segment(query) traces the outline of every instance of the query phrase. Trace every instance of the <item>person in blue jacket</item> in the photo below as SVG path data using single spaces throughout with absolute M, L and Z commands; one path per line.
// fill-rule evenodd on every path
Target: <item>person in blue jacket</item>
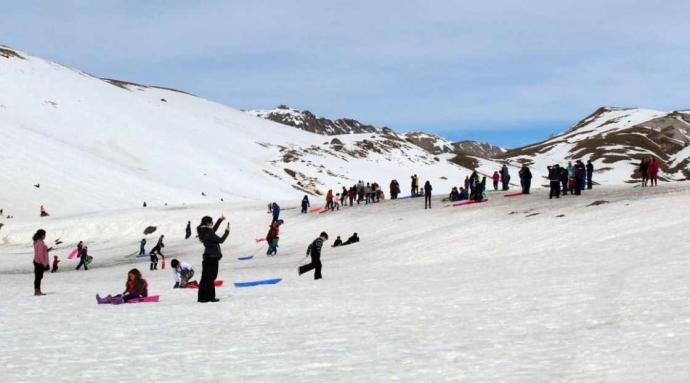
M 271 209 L 273 217 L 272 223 L 278 221 L 280 213 L 280 208 L 278 204 L 274 202 L 271 205 Z

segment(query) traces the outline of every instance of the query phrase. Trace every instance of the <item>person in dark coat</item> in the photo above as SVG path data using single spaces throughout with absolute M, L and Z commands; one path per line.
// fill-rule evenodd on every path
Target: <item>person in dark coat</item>
M 425 205 L 425 209 L 431 209 L 431 205 L 432 187 L 429 181 L 426 181 L 424 187 Z
M 560 185 L 561 171 L 560 167 L 557 163 L 556 165 L 550 166 L 547 167 L 550 184 L 550 190 L 549 199 L 556 198 L 560 198 Z
M 303 214 L 307 214 L 308 212 L 308 208 L 310 207 L 310 203 L 307 195 L 305 195 L 302 200 L 301 205 L 301 213 Z
M 76 268 L 76 270 L 79 270 L 83 265 L 86 272 L 88 269 L 86 262 L 88 255 L 88 248 L 86 247 L 82 247 L 78 252 L 78 256 L 80 260 L 79 264 Z
M 504 164 L 501 169 L 500 177 L 501 177 L 502 184 L 502 188 L 505 192 L 509 190 L 509 182 L 511 177 L 510 176 L 508 167 Z
M 274 202 L 271 204 L 272 218 L 273 216 L 272 223 L 277 221 L 279 218 L 280 212 L 280 208 L 278 204 Z
M 188 221 L 185 231 L 185 239 L 189 239 L 190 238 L 192 233 L 191 228 L 191 221 Z
M 561 166 L 560 171 L 560 179 L 562 186 L 561 191 L 563 196 L 568 194 L 569 181 L 569 177 L 567 168 Z
M 343 241 L 342 241 L 340 236 L 337 236 L 337 237 L 332 246 L 333 247 L 338 247 L 343 245 Z
M 328 235 L 326 232 L 322 232 L 319 237 L 314 240 L 308 247 L 306 255 L 311 257 L 311 262 L 308 264 L 299 267 L 298 274 L 301 275 L 313 269 L 315 270 L 314 279 L 317 280 L 322 278 L 322 265 L 320 259 L 321 251 L 324 241 L 328 240 Z
M 586 188 L 591 190 L 593 185 L 593 180 L 592 182 L 594 167 L 591 161 L 592 160 L 588 160 L 586 166 L 587 187 Z
M 165 235 L 161 235 L 158 240 L 158 241 L 155 246 L 151 249 L 150 254 L 150 259 L 151 263 L 150 266 L 150 270 L 157 270 L 158 260 L 158 255 L 162 256 L 160 257 L 164 257 L 164 256 L 161 251 L 164 246 L 163 240 Z
M 359 242 L 359 238 L 357 233 L 352 233 L 354 234 L 350 237 L 348 239 L 343 245 L 343 246 L 348 245 Z
M 221 224 L 226 219 L 222 215 L 214 225 L 212 217 L 206 216 L 202 218 L 200 225 L 197 228 L 198 239 L 203 243 L 204 247 L 202 266 L 202 273 L 199 285 L 198 298 L 198 302 L 204 303 L 209 302 L 219 302 L 215 295 L 215 287 L 214 283 L 217 277 L 219 262 L 222 257 L 220 245 L 227 239 L 230 229 L 229 222 L 227 225 L 223 236 L 219 237 L 216 233 Z
M 522 183 L 522 193 L 525 194 L 530 194 L 530 193 L 532 174 L 529 168 L 526 164 L 523 164 L 521 169 L 520 172 L 520 176 Z

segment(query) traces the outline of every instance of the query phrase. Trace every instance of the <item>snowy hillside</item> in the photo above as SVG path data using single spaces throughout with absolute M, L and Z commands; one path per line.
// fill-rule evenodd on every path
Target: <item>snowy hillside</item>
M 655 156 L 661 160 L 661 179 L 667 181 L 686 180 L 690 178 L 690 113 L 686 111 L 663 112 L 645 109 L 621 108 L 601 108 L 562 134 L 539 143 L 508 151 L 498 157 L 513 164 L 526 163 L 534 167 L 536 171 L 545 174 L 547 165 L 572 159 L 592 160 L 595 166 L 596 178 L 600 183 L 611 183 L 634 182 L 641 177 L 637 172 L 637 165 L 643 157 Z
M 0 306 L 3 380 L 14 382 L 55 381 L 140 382 L 144 381 L 251 382 L 556 382 L 684 382 L 690 378 L 690 292 L 686 232 L 690 193 L 686 184 L 665 185 L 654 189 L 608 186 L 585 192 L 583 196 L 548 201 L 544 191 L 516 198 L 493 196 L 486 204 L 448 208 L 437 198 L 431 211 L 422 209 L 422 199 L 391 201 L 324 214 L 300 215 L 296 209 L 286 210 L 278 256 L 265 257 L 265 246 L 253 241 L 265 234 L 269 220 L 262 204 L 247 203 L 130 210 L 44 221 L 50 243 L 59 236 L 68 241 L 54 252 L 63 259 L 59 273 L 46 275 L 42 285 L 48 296 L 32 297 L 31 238 L 37 222 L 11 227 L 11 243 L 3 246 L 0 272 L 3 284 Z M 217 289 L 219 304 L 197 304 L 194 290 L 173 290 L 171 270 L 149 271 L 147 259 L 124 259 L 136 247 L 143 226 L 155 223 L 168 240 L 164 253 L 190 263 L 200 272 L 202 247 L 196 239 L 182 240 L 186 220 L 197 224 L 201 215 L 225 213 L 232 225 L 219 276 L 227 284 Z M 295 268 L 304 261 L 305 247 L 324 229 L 334 238 L 358 232 L 362 242 L 342 248 L 323 247 L 324 279 L 316 282 L 310 274 L 298 277 Z M 113 306 L 96 304 L 95 295 L 121 293 L 128 269 L 139 267 L 150 284 L 150 294 L 160 295 L 160 303 Z M 77 238 L 85 239 L 95 260 L 88 272 L 73 270 L 77 262 L 64 259 Z M 235 289 L 231 283 L 276 277 L 284 279 L 278 285 Z M 255 255 L 247 262 L 237 257 Z
M 36 216 L 41 204 L 54 216 L 90 211 L 138 207 L 145 201 L 151 206 L 246 200 L 267 202 L 278 199 L 296 199 L 306 192 L 318 194 L 363 180 L 385 185 L 393 178 L 405 180 L 414 173 L 431 180 L 443 191 L 451 186 L 446 180 L 460 174 L 459 166 L 437 159 L 420 148 L 401 142 L 386 142 L 386 136 L 370 137 L 366 134 L 351 134 L 329 138 L 258 118 L 243 112 L 178 91 L 98 78 L 9 48 L 1 48 L 0 63 L 0 126 L 3 149 L 0 153 L 0 185 L 0 208 L 17 219 Z M 333 145 L 330 138 L 339 140 L 343 145 Z

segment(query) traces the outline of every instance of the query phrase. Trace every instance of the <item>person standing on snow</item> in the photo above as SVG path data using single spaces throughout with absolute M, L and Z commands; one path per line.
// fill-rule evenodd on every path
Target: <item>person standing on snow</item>
M 33 235 L 34 257 L 33 261 L 34 267 L 34 282 L 35 296 L 40 296 L 45 295 L 41 289 L 41 283 L 44 272 L 50 269 L 48 255 L 52 248 L 47 247 L 44 242 L 46 235 L 46 230 L 40 229 Z
M 549 199 L 556 198 L 560 198 L 560 180 L 561 174 L 560 167 L 558 164 L 551 166 L 547 166 L 548 175 L 550 183 L 550 190 Z
M 298 275 L 302 276 L 301 275 L 313 269 L 315 270 L 314 277 L 315 280 L 322 279 L 322 264 L 320 260 L 321 251 L 324 241 L 328 240 L 328 235 L 326 232 L 322 232 L 319 237 L 314 240 L 308 247 L 306 255 L 311 257 L 311 263 L 298 267 Z
M 529 168 L 526 164 L 523 164 L 521 169 L 520 172 L 520 177 L 522 181 L 523 186 L 522 193 L 525 194 L 530 194 L 530 193 L 532 174 Z
M 560 168 L 560 179 L 562 186 L 562 195 L 566 195 L 568 194 L 569 182 L 569 178 L 568 171 L 565 167 L 561 167 L 563 168 Z
M 492 176 L 493 184 L 494 191 L 498 191 L 498 184 L 500 180 L 500 176 L 498 172 L 499 171 L 495 171 Z
M 84 270 L 87 271 L 88 269 L 87 263 L 86 263 L 88 255 L 88 248 L 84 246 L 79 250 L 78 251 L 78 256 L 80 260 L 79 264 L 76 268 L 76 271 L 80 269 L 82 265 L 84 266 Z
M 191 230 L 191 221 L 188 221 L 185 231 L 185 240 L 189 239 L 190 238 L 192 233 Z
M 143 238 L 142 239 L 140 242 L 140 251 L 138 255 L 138 256 L 142 256 L 146 254 L 145 250 L 146 240 L 147 239 Z
M 655 187 L 653 186 L 658 186 L 658 173 L 660 169 L 660 163 L 658 159 L 653 157 L 651 157 L 648 163 L 648 171 L 650 182 L 650 186 Z
M 426 181 L 424 187 L 425 205 L 425 209 L 431 209 L 431 203 L 432 187 L 429 181 Z
M 230 226 L 228 222 L 224 235 L 220 237 L 215 234 L 225 217 L 221 216 L 214 225 L 212 217 L 206 216 L 202 218 L 200 225 L 197 228 L 198 239 L 203 243 L 204 247 L 202 266 L 202 276 L 199 284 L 198 301 L 202 303 L 219 301 L 215 296 L 215 281 L 217 277 L 219 262 L 222 257 L 220 245 L 229 237 Z
M 271 205 L 272 219 L 272 223 L 277 221 L 279 219 L 280 211 L 281 210 L 278 204 L 274 202 Z
M 150 252 L 150 258 L 151 262 L 150 266 L 150 270 L 157 270 L 158 258 L 157 254 L 162 256 L 160 257 L 164 257 L 164 256 L 161 251 L 164 246 L 163 242 L 164 236 L 165 235 L 161 235 L 157 243 L 152 249 Z
M 279 238 L 279 226 L 283 223 L 282 219 L 272 223 L 267 234 L 266 239 L 268 245 L 268 249 L 266 255 L 268 256 L 277 255 L 277 250 Z
M 306 214 L 308 213 L 308 209 L 310 206 L 309 200 L 307 195 L 305 195 L 302 200 L 301 205 L 301 214 Z
M 509 189 L 509 182 L 511 177 L 510 176 L 508 167 L 504 164 L 502 167 L 500 175 L 501 176 L 502 186 L 503 191 L 508 191 Z
M 593 175 L 594 167 L 591 161 L 592 160 L 588 160 L 586 165 L 587 185 L 587 189 L 591 190 L 593 185 L 593 179 L 592 181 Z

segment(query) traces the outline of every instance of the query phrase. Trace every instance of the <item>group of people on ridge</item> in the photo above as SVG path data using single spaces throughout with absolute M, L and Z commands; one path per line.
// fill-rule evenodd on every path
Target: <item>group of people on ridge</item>
M 562 167 L 558 164 L 552 165 L 547 167 L 550 190 L 549 198 L 560 198 L 560 195 L 567 195 L 569 191 L 571 195 L 580 195 L 585 188 L 592 189 L 593 183 L 593 177 L 594 167 L 590 159 L 585 165 L 581 160 L 576 160 L 574 166 L 571 160 L 566 167 Z

